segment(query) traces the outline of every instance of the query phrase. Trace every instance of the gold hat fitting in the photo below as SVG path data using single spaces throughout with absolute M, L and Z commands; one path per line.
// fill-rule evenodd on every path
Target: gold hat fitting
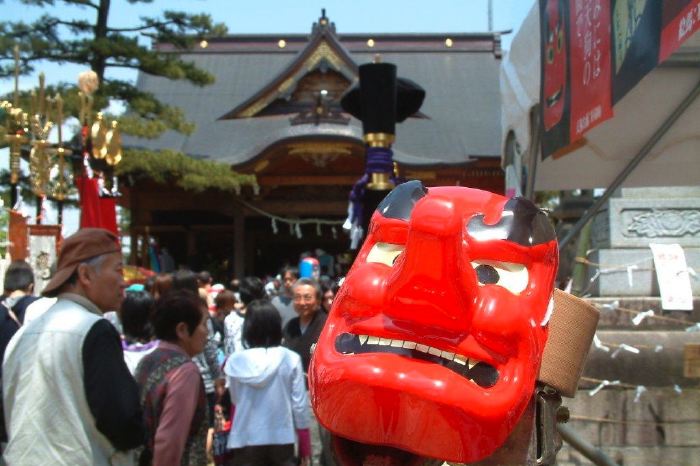
M 388 148 L 392 145 L 395 140 L 395 135 L 387 133 L 366 133 L 363 138 L 364 142 L 370 147 L 377 147 Z

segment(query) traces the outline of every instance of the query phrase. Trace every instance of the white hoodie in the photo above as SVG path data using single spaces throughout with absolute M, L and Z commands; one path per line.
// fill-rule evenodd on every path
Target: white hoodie
M 232 354 L 225 364 L 224 371 L 227 377 L 232 401 L 235 405 L 235 413 L 227 444 L 227 448 L 239 448 L 247 446 L 293 444 L 296 439 L 295 429 L 304 429 L 309 427 L 308 402 L 301 360 L 298 354 L 284 347 L 248 349 Z

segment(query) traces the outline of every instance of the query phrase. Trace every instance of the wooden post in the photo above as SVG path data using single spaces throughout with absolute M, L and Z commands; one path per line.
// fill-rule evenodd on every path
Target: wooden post
M 235 277 L 241 279 L 245 273 L 245 216 L 239 209 L 234 214 L 234 271 Z

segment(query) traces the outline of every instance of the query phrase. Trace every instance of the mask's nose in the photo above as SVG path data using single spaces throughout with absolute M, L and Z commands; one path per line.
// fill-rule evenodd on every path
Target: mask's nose
M 394 320 L 394 324 L 403 328 L 416 326 L 415 332 L 434 332 L 435 336 L 446 338 L 462 336 L 470 327 L 470 309 L 473 304 L 473 294 L 467 290 L 467 271 L 471 266 L 462 243 L 463 220 L 456 212 L 454 204 L 448 199 L 437 197 L 425 197 L 417 203 L 411 216 L 408 237 L 402 258 L 396 264 L 397 272 L 388 285 L 388 304 L 386 314 Z

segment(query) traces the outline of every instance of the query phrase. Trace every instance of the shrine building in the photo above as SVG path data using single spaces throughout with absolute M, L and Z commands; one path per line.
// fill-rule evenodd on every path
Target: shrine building
M 192 157 L 221 162 L 237 172 L 256 175 L 259 191 L 245 186 L 239 194 L 212 190 L 192 194 L 173 184 L 158 184 L 141 176 L 122 181 L 125 207 L 131 208 L 131 244 L 144 244 L 144 238 L 152 237 L 173 256 L 176 262 L 197 270 L 206 268 L 218 274 L 259 275 L 274 273 L 285 262 L 297 264 L 301 252 L 319 248 L 334 256 L 347 250 L 350 240 L 340 226 L 347 215 L 349 191 L 364 171 L 364 147 L 361 123 L 342 111 L 339 98 L 358 78 L 358 65 L 377 59 L 397 65 L 399 77 L 410 79 L 424 88 L 427 94 L 421 110 L 397 126 L 393 149 L 397 172 L 406 179 L 420 179 L 426 186 L 459 185 L 504 193 L 504 178 L 500 163 L 500 115 L 499 70 L 501 58 L 501 33 L 417 34 L 340 34 L 324 13 L 308 34 L 273 34 L 235 35 L 203 41 L 198 48 L 183 52 L 168 44 L 155 44 L 159 50 L 175 53 L 215 76 L 215 83 L 201 88 L 187 82 L 139 74 L 138 89 L 154 94 L 161 102 L 182 108 L 186 119 L 197 125 L 189 136 L 171 131 L 154 140 L 124 137 L 124 146 L 154 150 L 171 149 Z M 131 262 L 146 263 L 145 255 L 138 249 Z

